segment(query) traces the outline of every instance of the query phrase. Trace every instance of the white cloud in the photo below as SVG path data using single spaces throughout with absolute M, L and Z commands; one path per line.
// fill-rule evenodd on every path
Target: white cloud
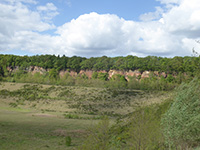
M 64 54 L 68 56 L 76 55 L 89 57 L 92 56 L 100 56 L 104 55 L 111 56 L 128 55 L 132 54 L 140 56 L 154 55 L 161 56 L 170 56 L 180 55 L 178 56 L 190 55 L 193 47 L 198 51 L 200 50 L 200 45 L 195 42 L 200 36 L 200 5 L 199 0 L 159 0 L 166 8 L 157 7 L 155 12 L 152 12 L 141 15 L 141 22 L 132 21 L 128 21 L 118 17 L 117 15 L 92 13 L 80 15 L 79 17 L 56 28 L 56 35 L 45 35 L 40 32 L 47 31 L 51 29 L 55 29 L 55 26 L 49 22 L 58 14 L 56 6 L 52 3 L 48 3 L 43 6 L 35 6 L 36 12 L 29 9 L 28 5 L 35 5 L 37 1 L 29 0 L 30 3 L 26 4 L 22 0 L 15 2 L 18 0 L 10 0 L 11 3 L 0 3 L 0 50 L 10 50 L 17 49 L 42 54 Z
M 37 9 L 41 16 L 44 21 L 48 21 L 55 17 L 55 16 L 59 14 L 57 11 L 57 7 L 52 3 L 48 3 L 44 6 L 38 6 Z
M 71 7 L 72 5 L 71 0 L 66 0 L 66 3 L 68 7 Z
M 114 15 L 107 14 L 101 15 L 94 13 L 82 15 L 76 19 L 59 27 L 57 32 L 60 36 L 63 41 L 63 45 L 65 45 L 66 49 L 70 49 L 74 54 L 79 55 L 88 56 L 107 55 L 112 56 L 121 55 L 136 54 L 140 56 L 151 55 L 167 56 L 178 55 L 184 55 L 183 53 L 184 49 L 181 35 L 175 35 L 170 33 L 165 25 L 159 21 L 139 22 L 127 21 Z
M 149 21 L 156 20 L 160 18 L 161 18 L 161 16 L 163 13 L 164 12 L 162 8 L 160 7 L 156 7 L 156 11 L 155 12 L 151 12 L 140 15 L 140 20 L 143 21 Z
M 179 4 L 184 0 L 155 0 L 158 1 L 162 4 Z
M 6 36 L 11 36 L 15 34 L 17 32 L 21 30 L 41 31 L 43 31 L 55 28 L 55 26 L 51 24 L 46 23 L 41 20 L 41 17 L 39 13 L 38 12 L 30 11 L 27 6 L 21 3 L 18 3 L 15 5 L 1 4 L 0 2 L 0 33 L 1 33 Z
M 200 13 L 200 5 L 199 0 L 184 0 L 181 4 L 180 6 L 172 8 L 168 13 L 164 14 L 163 13 L 163 17 L 165 24 L 170 32 L 175 33 L 173 34 L 178 34 L 193 38 L 199 38 L 200 26 L 200 17 L 199 19 Z
M 57 11 L 57 7 L 52 3 L 48 3 L 44 6 L 38 6 L 37 9 L 40 14 L 41 15 L 45 18 L 47 18 L 44 20 L 50 20 L 54 17 L 59 14 Z
M 92 56 L 98 56 L 105 55 L 114 56 L 121 55 L 136 54 L 140 56 L 149 55 L 169 56 L 177 54 L 181 56 L 182 48 L 180 38 L 180 36 L 176 36 L 167 32 L 165 26 L 158 21 L 145 22 L 143 23 L 141 22 L 127 21 L 114 15 L 107 14 L 101 15 L 94 13 L 82 15 L 76 19 L 59 27 L 57 32 L 63 41 L 62 45 L 66 47 L 65 49 L 68 49 L 73 52 L 73 54 L 85 56 L 87 57 Z
M 2 0 L 2 2 L 7 2 L 11 4 L 20 3 L 26 3 L 33 4 L 37 4 L 37 1 L 35 0 L 16 0 L 18 1 L 14 0 Z
M 88 14 L 82 15 L 75 20 L 70 21 L 72 22 L 67 23 L 60 27 L 59 27 L 57 32 L 62 38 L 67 46 L 74 49 L 74 52 L 84 53 L 88 51 L 93 51 L 93 54 L 97 53 L 101 53 L 106 51 L 110 51 L 114 50 L 120 46 L 123 42 L 123 31 L 119 28 L 121 28 L 124 22 L 124 20 L 119 18 L 115 15 L 105 14 L 107 15 L 100 15 L 96 13 L 92 13 Z
M 57 10 L 57 6 L 56 8 L 55 5 L 52 3 L 48 3 L 44 6 L 39 6 L 38 5 L 37 10 L 42 11 L 56 11 Z
M 47 45 L 49 37 L 44 35 L 40 34 L 40 32 L 47 31 L 51 29 L 55 29 L 55 26 L 44 21 L 42 21 L 41 13 L 37 11 L 31 11 L 27 5 L 23 3 L 22 4 L 23 0 L 14 1 L 16 0 L 5 0 L 4 3 L 0 3 L 0 51 L 11 50 L 16 49 L 23 50 L 27 50 L 39 52 L 41 49 L 41 43 L 43 43 L 43 45 Z M 31 3 L 35 5 L 37 2 L 32 0 L 28 0 L 24 2 L 31 4 L 29 3 Z M 50 10 L 56 10 L 56 8 L 52 5 L 48 5 Z M 40 41 L 40 43 L 36 42 L 34 41 Z M 25 33 L 29 33 L 30 34 L 25 34 Z M 49 47 L 47 46 L 47 48 L 51 48 Z

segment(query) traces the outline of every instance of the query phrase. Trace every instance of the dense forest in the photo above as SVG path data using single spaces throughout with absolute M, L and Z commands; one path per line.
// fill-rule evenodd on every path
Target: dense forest
M 154 56 L 148 56 L 144 58 L 130 55 L 126 57 L 109 57 L 105 56 L 99 57 L 94 57 L 88 58 L 75 56 L 71 57 L 50 55 L 22 56 L 10 55 L 0 55 L 0 80 L 12 82 L 30 82 L 48 84 L 72 85 L 109 87 L 120 88 L 143 89 L 160 90 L 170 90 L 172 89 L 184 81 L 188 82 L 192 80 L 193 77 L 198 76 L 200 67 L 200 57 L 182 57 L 166 58 Z M 141 78 L 141 74 L 137 77 L 131 76 L 126 77 L 121 74 L 113 76 L 110 79 L 108 73 L 110 70 L 123 71 L 134 71 L 136 70 L 141 73 L 147 71 L 153 72 L 152 73 L 147 79 Z M 34 66 L 40 67 L 45 70 L 44 74 L 39 73 L 33 74 L 30 73 L 30 67 Z M 58 75 L 62 71 L 75 71 L 78 75 L 75 77 L 70 76 L 69 74 L 65 74 L 62 78 Z M 84 71 L 88 70 L 92 71 L 92 80 L 88 81 L 88 76 L 82 74 L 78 74 L 81 70 Z M 164 72 L 166 76 L 157 75 Z M 153 73 L 154 71 L 158 72 L 158 74 Z
M 5 69 L 7 67 L 11 67 L 13 68 L 17 66 L 24 69 L 30 66 L 36 66 L 41 67 L 45 69 L 50 69 L 54 68 L 59 71 L 68 69 L 79 72 L 81 70 L 92 70 L 96 71 L 100 70 L 104 70 L 108 71 L 112 69 L 117 70 L 135 70 L 137 69 L 141 71 L 149 70 L 150 71 L 156 71 L 170 73 L 187 72 L 193 74 L 197 73 L 200 68 L 200 57 L 188 57 L 190 56 L 182 57 L 166 58 L 154 56 L 148 56 L 144 58 L 130 55 L 126 57 L 109 57 L 105 56 L 99 57 L 93 57 L 89 58 L 73 56 L 74 57 L 66 57 L 65 55 L 61 56 L 49 55 L 24 56 L 6 55 L 0 55 L 0 64 L 1 68 Z M 2 75 L 2 69 L 1 72 Z

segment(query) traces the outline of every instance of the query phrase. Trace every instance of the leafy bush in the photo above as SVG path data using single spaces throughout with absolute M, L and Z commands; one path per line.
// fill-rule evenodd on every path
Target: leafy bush
M 166 110 L 169 104 L 168 100 L 167 102 L 164 103 L 160 105 L 154 105 L 142 108 L 141 108 L 136 111 L 131 115 L 129 123 L 127 127 L 126 128 L 127 132 L 124 132 L 124 137 L 126 140 L 129 147 L 131 147 L 131 149 L 164 149 L 163 138 L 160 126 L 161 113 L 162 115 Z
M 53 69 L 50 70 L 49 73 L 50 78 L 52 78 L 56 79 L 58 76 L 58 71 L 57 70 L 53 68 Z
M 163 131 L 165 136 L 166 142 L 169 148 L 174 147 L 179 147 L 183 149 L 186 149 L 190 147 L 196 147 L 200 145 L 200 89 L 200 81 L 196 78 L 191 81 L 191 82 L 187 84 L 183 84 L 177 89 L 173 104 L 163 117 L 162 119 Z
M 0 95 L 5 96 L 10 96 L 11 92 L 5 89 L 1 90 L 0 91 Z
M 98 77 L 98 72 L 93 72 L 92 77 L 93 79 L 97 79 Z
M 10 103 L 9 105 L 12 107 L 16 107 L 19 106 L 15 103 Z
M 72 137 L 69 136 L 65 137 L 66 146 L 71 146 L 71 138 Z
M 111 140 L 109 132 L 110 128 L 109 126 L 109 122 L 108 118 L 104 118 L 103 120 L 96 125 L 89 129 L 88 128 L 88 133 L 87 137 L 82 146 L 79 147 L 80 150 L 105 150 L 109 149 L 110 145 L 110 140 Z
M 65 114 L 65 116 L 64 114 L 65 118 L 70 119 L 79 119 L 81 118 L 77 115 L 73 114 Z
M 108 80 L 108 73 L 104 73 L 100 72 L 98 74 L 98 79 L 105 81 Z
M 58 95 L 58 97 L 66 97 L 70 95 L 71 93 L 71 91 L 67 89 L 63 91 L 61 91 Z

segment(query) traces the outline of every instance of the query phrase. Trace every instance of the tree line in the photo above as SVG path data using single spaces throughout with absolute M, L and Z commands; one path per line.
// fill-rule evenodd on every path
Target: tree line
M 93 57 L 89 58 L 74 56 L 72 57 L 49 55 L 23 56 L 9 55 L 0 55 L 0 81 L 17 82 L 29 82 L 47 84 L 69 85 L 88 86 L 93 86 L 119 88 L 125 88 L 147 90 L 170 90 L 172 89 L 184 81 L 185 82 L 192 81 L 193 77 L 198 76 L 199 72 L 200 64 L 200 57 L 182 57 L 166 58 L 154 56 L 140 57 L 130 55 L 125 57 L 109 57 L 105 56 L 99 57 Z M 152 71 L 148 78 L 141 79 L 141 76 L 135 77 L 128 76 L 129 82 L 126 80 L 124 75 L 113 75 L 111 79 L 108 80 L 108 71 L 111 70 L 119 70 L 121 71 L 138 70 L 142 73 L 144 71 Z M 75 77 L 70 76 L 68 72 L 62 77 L 59 76 L 59 72 L 62 70 L 73 71 L 79 73 L 80 70 L 92 70 L 93 72 L 91 81 L 87 79 L 89 78 L 84 74 L 79 74 Z M 34 66 L 41 67 L 47 70 L 49 70 L 42 74 L 38 73 L 32 74 L 28 70 L 30 66 Z M 153 71 L 164 72 L 167 74 L 167 77 L 160 76 L 160 77 L 153 74 Z M 14 69 L 18 68 L 17 71 L 11 72 L 7 68 Z M 103 70 L 107 72 L 97 72 Z
M 25 69 L 31 66 L 36 66 L 41 67 L 45 69 L 56 69 L 57 71 L 64 70 L 68 70 L 66 69 L 72 70 L 78 72 L 81 70 L 91 70 L 96 71 L 103 70 L 107 71 L 112 70 L 120 70 L 124 71 L 133 70 L 138 70 L 142 72 L 146 70 L 151 71 L 157 71 L 161 72 L 172 73 L 187 72 L 193 74 L 197 73 L 200 68 L 200 57 L 191 57 L 187 56 L 183 57 L 178 57 L 178 56 L 171 58 L 153 56 L 141 57 L 134 56 L 130 55 L 125 57 L 109 57 L 105 56 L 99 57 L 94 57 L 88 58 L 75 56 L 71 57 L 64 56 L 46 55 L 24 56 L 8 55 L 4 55 L 0 54 L 0 61 L 1 75 L 7 66 L 12 68 L 19 67 Z

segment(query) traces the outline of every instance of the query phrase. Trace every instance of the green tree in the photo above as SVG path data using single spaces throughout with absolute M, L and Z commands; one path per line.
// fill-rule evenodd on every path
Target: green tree
M 2 66 L 0 66 L 0 77 L 3 77 L 4 75 L 4 71 Z
M 1 81 L 4 75 L 4 72 L 3 67 L 0 66 L 0 81 Z
M 169 73 L 166 79 L 166 81 L 170 82 L 170 83 L 174 81 L 176 79 L 170 74 Z
M 93 72 L 92 77 L 93 79 L 97 79 L 98 77 L 98 72 Z
M 85 59 L 87 60 L 82 61 L 80 65 L 82 70 L 92 70 L 96 60 L 97 59 L 92 57 L 89 59 Z
M 196 78 L 191 81 L 191 82 L 187 84 L 183 84 L 177 89 L 173 104 L 172 105 L 163 117 L 162 120 L 163 131 L 165 136 L 166 142 L 169 147 L 170 148 L 174 147 L 178 148 L 179 147 L 183 149 L 187 149 L 190 147 L 195 147 L 200 146 L 200 93 L 200 81 Z
M 108 73 L 104 73 L 100 72 L 98 74 L 98 79 L 105 81 L 108 80 Z
M 163 106 L 163 104 L 160 106 L 153 107 L 151 106 L 138 109 L 140 110 L 135 111 L 131 117 L 130 123 L 131 123 L 127 134 L 129 135 L 128 141 L 129 141 L 131 149 L 136 150 L 149 150 L 158 149 L 162 147 L 162 145 L 160 145 L 162 142 L 162 135 L 160 129 L 160 116 L 163 112 L 161 111 L 164 111 L 164 108 L 162 108 L 165 104 Z
M 124 75 L 116 74 L 115 75 L 114 74 L 110 80 L 109 79 L 108 86 L 110 88 L 123 88 L 127 87 L 127 81 Z
M 49 73 L 50 78 L 52 78 L 56 79 L 58 77 L 58 73 L 56 69 L 55 70 L 54 68 L 50 70 Z

